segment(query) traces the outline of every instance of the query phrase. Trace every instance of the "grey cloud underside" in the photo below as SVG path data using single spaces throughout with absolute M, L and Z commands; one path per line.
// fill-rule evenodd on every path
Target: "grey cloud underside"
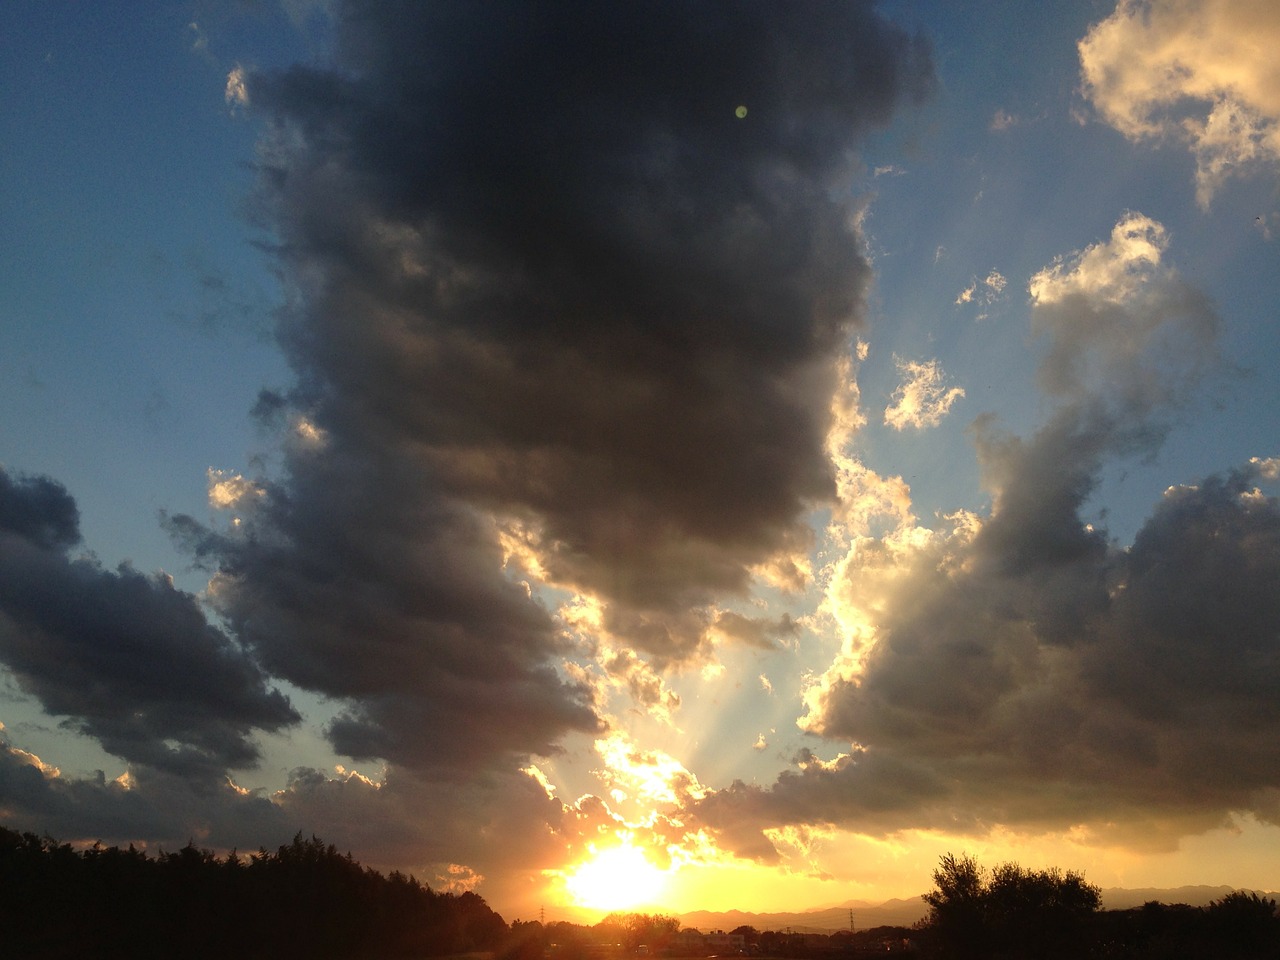
M 802 513 L 834 492 L 823 444 L 836 359 L 858 321 L 869 270 L 859 251 L 850 176 L 857 137 L 930 86 L 928 52 L 861 3 L 815 6 L 676 3 L 345 4 L 335 66 L 250 76 L 250 101 L 270 125 L 262 149 L 262 203 L 279 235 L 281 265 L 293 295 L 279 333 L 299 381 L 289 395 L 266 394 L 259 412 L 281 423 L 300 412 L 325 433 L 323 446 L 289 445 L 283 473 L 225 536 L 176 517 L 172 529 L 220 572 L 219 610 L 274 673 L 353 704 L 330 731 L 339 750 L 415 764 L 548 752 L 567 731 L 600 729 L 587 690 L 562 681 L 551 668 L 566 651 L 551 616 L 504 573 L 494 516 L 533 537 L 550 581 L 594 592 L 606 602 L 606 627 L 662 663 L 698 655 L 716 597 L 746 591 L 752 565 L 808 542 Z
M 251 765 L 259 758 L 252 732 L 279 729 L 300 719 L 284 695 L 269 687 L 257 664 L 221 631 L 209 625 L 194 597 L 176 589 L 162 576 L 144 576 L 125 564 L 115 571 L 103 570 L 94 558 L 73 558 L 69 552 L 80 540 L 75 502 L 59 484 L 46 478 L 15 478 L 0 470 L 0 658 L 26 692 L 38 698 L 45 710 L 100 742 L 106 750 L 137 764 L 198 776 L 218 776 L 225 768 Z
M 787 638 L 792 640 L 799 635 L 800 627 L 788 614 L 782 614 L 775 620 L 748 617 L 729 611 L 724 611 L 717 616 L 715 623 L 716 628 L 725 635 L 742 644 L 766 650 L 777 649 L 780 642 Z
M 501 558 L 488 524 L 461 506 L 444 501 L 415 467 L 373 450 L 362 456 L 342 452 L 336 442 L 323 452 L 294 451 L 291 484 L 272 488 L 262 504 L 246 505 L 243 525 L 227 535 L 212 533 L 182 516 L 170 519 L 170 529 L 199 556 L 216 557 L 221 569 L 213 601 L 238 638 L 255 649 L 266 670 L 349 705 L 330 725 L 329 736 L 339 752 L 358 758 L 378 757 L 412 766 L 481 764 L 555 751 L 557 738 L 569 730 L 598 731 L 601 724 L 590 708 L 587 691 L 562 681 L 550 664 L 566 651 L 548 613 L 501 572 Z
M 43 772 L 0 734 L 0 805 L 8 828 L 48 834 L 67 841 L 100 841 L 110 844 L 140 843 L 173 851 L 192 841 L 201 847 L 245 852 L 285 843 L 300 830 L 334 838 L 366 865 L 383 871 L 410 870 L 439 890 L 431 865 L 463 862 L 486 877 L 485 896 L 494 896 L 527 881 L 527 872 L 537 873 L 587 830 L 576 810 L 549 797 L 538 781 L 516 770 L 489 773 L 483 777 L 418 777 L 400 768 L 376 783 L 354 774 L 333 776 L 305 767 L 292 770 L 283 788 L 271 794 L 242 792 L 226 782 L 194 783 L 189 777 L 140 767 L 126 784 L 101 776 L 80 778 Z
M 266 797 L 242 794 L 224 781 L 195 781 L 183 772 L 172 773 L 139 766 L 128 784 L 97 777 L 79 778 L 46 775 L 0 737 L 0 805 L 7 827 L 53 836 L 63 841 L 100 841 L 110 844 L 140 843 L 175 851 L 190 842 L 225 849 L 252 850 L 285 842 L 305 824 L 293 821 Z

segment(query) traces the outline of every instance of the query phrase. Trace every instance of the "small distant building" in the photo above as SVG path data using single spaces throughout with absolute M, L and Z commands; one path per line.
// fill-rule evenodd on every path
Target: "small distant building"
M 675 935 L 672 941 L 672 946 L 675 953 L 682 956 L 705 956 L 705 936 L 699 931 L 692 928 L 685 928 Z
M 717 929 L 706 935 L 706 946 L 711 951 L 717 953 L 739 954 L 745 952 L 746 941 L 744 935 L 725 932 Z
M 721 930 L 715 930 L 705 934 L 695 929 L 685 928 L 675 935 L 672 941 L 673 953 L 684 956 L 716 956 L 745 954 L 747 945 L 744 934 L 728 933 Z

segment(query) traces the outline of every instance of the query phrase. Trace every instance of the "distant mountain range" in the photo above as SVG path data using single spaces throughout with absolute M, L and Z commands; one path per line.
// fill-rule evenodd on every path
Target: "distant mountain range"
M 810 911 L 790 913 L 768 913 L 696 911 L 679 915 L 682 925 L 704 931 L 715 930 L 729 931 L 744 925 L 760 930 L 789 931 L 799 933 L 827 933 L 849 929 L 850 911 L 855 929 L 883 926 L 910 926 L 927 915 L 927 905 L 918 897 L 909 899 L 891 899 L 881 903 L 853 900 Z M 1102 890 L 1103 909 L 1126 909 L 1154 901 L 1202 906 L 1239 887 L 1198 885 L 1164 889 L 1150 888 L 1107 888 Z M 1270 897 L 1278 897 L 1276 892 L 1247 891 Z
M 918 898 L 908 899 L 892 899 L 878 904 L 857 900 L 820 909 L 791 913 L 753 913 L 741 911 L 714 912 L 710 911 L 697 911 L 679 915 L 682 925 L 704 931 L 713 930 L 729 931 L 739 926 L 750 926 L 760 930 L 789 931 L 799 933 L 826 933 L 849 929 L 849 913 L 852 909 L 854 926 L 858 929 L 884 925 L 909 926 L 925 916 L 928 907 Z

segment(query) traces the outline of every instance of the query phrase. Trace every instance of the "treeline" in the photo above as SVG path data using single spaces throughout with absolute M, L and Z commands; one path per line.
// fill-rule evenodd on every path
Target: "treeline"
M 436 893 L 413 877 L 394 872 L 385 877 L 317 839 L 299 836 L 274 852 L 219 856 L 190 844 L 175 852 L 151 856 L 134 848 L 93 846 L 82 850 L 30 833 L 19 833 L 0 827 L 0 955 L 40 960 L 47 958 L 195 958 L 235 956 L 249 958 L 384 958 L 433 956 L 501 947 L 508 933 L 505 922 L 478 895 Z
M 413 958 L 490 950 L 502 960 L 587 960 L 620 954 L 686 955 L 696 950 L 674 917 L 644 914 L 613 914 L 591 928 L 570 923 L 505 922 L 475 893 L 443 894 L 398 871 L 384 877 L 316 838 L 298 837 L 273 852 L 219 856 L 190 844 L 176 852 L 156 854 L 99 845 L 79 850 L 51 839 L 0 828 L 0 956 L 39 960 L 51 958 L 194 958 L 234 956 L 249 958 Z M 1074 872 L 1027 870 L 1010 863 L 986 871 L 971 858 L 946 855 L 934 875 L 936 888 L 924 897 L 930 915 L 912 929 L 886 928 L 825 936 L 736 928 L 748 953 L 762 957 L 845 958 L 899 953 L 943 960 L 1280 960 L 1280 924 L 1274 900 L 1238 890 L 1204 907 L 1152 902 L 1132 910 L 1101 911 L 1099 889 Z
M 740 949 L 725 944 L 723 934 L 708 937 L 696 930 L 681 927 L 679 919 L 665 914 L 612 913 L 591 927 L 564 921 L 547 922 L 513 920 L 510 940 L 500 960 L 617 960 L 628 957 L 698 958 L 735 956 Z M 864 957 L 883 957 L 887 952 L 906 952 L 912 929 L 886 926 L 827 934 L 760 930 L 745 924 L 729 931 L 729 935 L 741 937 L 741 954 L 754 957 L 806 960 L 859 960 Z
M 634 955 L 641 951 L 650 956 L 672 955 L 675 937 L 681 928 L 678 919 L 667 915 L 636 912 L 613 912 L 592 926 L 565 921 L 549 922 L 513 920 L 510 927 L 510 936 L 501 960 L 581 960 L 621 954 Z
M 988 872 L 969 857 L 946 855 L 933 875 L 936 888 L 924 897 L 931 914 L 917 926 L 919 953 L 942 960 L 1231 960 L 1280 960 L 1280 924 L 1274 900 L 1237 890 L 1203 907 L 1153 902 L 1132 910 L 1101 911 L 1099 889 L 1073 872 L 1027 870 L 1015 864 L 1003 864 Z

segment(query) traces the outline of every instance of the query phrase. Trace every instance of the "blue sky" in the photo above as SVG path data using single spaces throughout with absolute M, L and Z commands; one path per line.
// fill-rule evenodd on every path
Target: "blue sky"
M 947 849 L 1082 868 L 1104 885 L 1207 882 L 1275 888 L 1277 767 L 1247 745 L 1275 734 L 1276 445 L 1280 83 L 1260 41 L 1280 28 L 1242 3 L 902 3 L 765 10 L 753 5 L 557 18 L 471 6 L 354 11 L 341 3 L 8 4 L 0 14 L 0 221 L 11 241 L 0 263 L 0 463 L 5 469 L 1 820 L 75 840 L 255 847 L 311 830 L 370 862 L 484 894 L 505 914 L 549 903 L 588 907 L 574 873 L 620 843 L 662 871 L 658 907 L 791 906 L 914 894 Z
M 88 534 L 111 561 L 129 557 L 146 569 L 175 562 L 153 520 L 157 508 L 200 504 L 204 498 L 203 468 L 229 457 L 239 462 L 253 442 L 243 413 L 256 395 L 255 381 L 281 377 L 284 371 L 270 344 L 271 311 L 279 295 L 268 266 L 252 245 L 257 236 L 245 221 L 254 132 L 228 113 L 223 93 L 225 68 L 200 48 L 189 13 L 167 4 L 131 15 L 109 5 L 16 5 L 6 10 L 5 202 L 5 219 L 15 240 L 5 261 L 5 386 L 7 463 L 31 463 L 30 470 L 64 476 L 80 489 Z

